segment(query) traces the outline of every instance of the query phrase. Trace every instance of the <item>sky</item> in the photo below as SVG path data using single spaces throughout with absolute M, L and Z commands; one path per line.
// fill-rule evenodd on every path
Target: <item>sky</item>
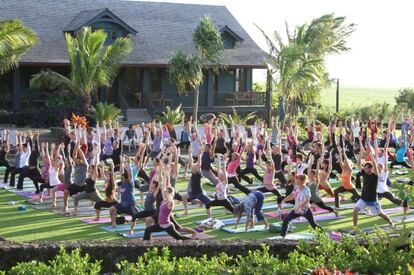
M 315 18 L 328 13 L 333 13 L 338 16 L 345 16 L 349 23 L 357 24 L 356 30 L 348 40 L 349 52 L 334 56 L 328 57 L 327 62 L 328 69 L 331 77 L 340 79 L 341 85 L 356 87 L 383 87 L 398 88 L 414 86 L 414 18 L 413 14 L 414 2 L 406 0 L 283 0 L 189 0 L 169 0 L 160 2 L 169 2 L 203 4 L 223 5 L 227 7 L 254 40 L 263 50 L 267 50 L 266 42 L 254 25 L 260 26 L 270 36 L 275 29 L 284 34 L 286 21 L 290 27 L 308 22 Z M 253 77 L 258 81 L 262 80 L 262 72 L 257 72 Z

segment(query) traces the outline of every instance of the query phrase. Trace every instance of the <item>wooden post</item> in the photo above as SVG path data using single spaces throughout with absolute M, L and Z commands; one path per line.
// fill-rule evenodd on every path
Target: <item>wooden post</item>
M 16 68 L 13 72 L 13 111 L 17 111 L 21 109 L 21 76 L 19 68 Z

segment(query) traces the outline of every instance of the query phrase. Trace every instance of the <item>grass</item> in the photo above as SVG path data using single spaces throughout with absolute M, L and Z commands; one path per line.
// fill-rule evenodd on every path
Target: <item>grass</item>
M 340 93 L 339 102 L 340 110 L 367 106 L 377 103 L 381 103 L 385 102 L 395 106 L 395 98 L 398 94 L 398 88 L 364 88 L 352 87 L 340 86 L 339 95 Z M 321 93 L 321 100 L 322 106 L 327 107 L 334 110 L 336 103 L 336 85 L 333 86 Z
M 5 190 L 0 190 L 0 236 L 8 240 L 19 241 L 42 240 L 116 240 L 121 238 L 117 233 L 105 232 L 100 227 L 104 225 L 90 225 L 80 222 L 79 218 L 67 217 L 44 210 L 38 210 L 34 209 L 21 197 L 15 194 Z M 213 230 L 205 232 L 219 239 L 263 239 L 267 237 L 275 236 L 275 234 L 266 232 L 235 234 L 230 234 L 220 230 Z M 352 210 L 341 210 L 340 215 L 345 217 L 344 219 L 320 222 L 320 224 L 326 231 L 337 230 L 341 228 L 350 228 L 352 225 Z M 192 209 L 189 216 L 184 216 L 177 219 L 182 226 L 195 227 L 195 222 L 206 218 L 206 215 L 191 216 L 191 212 L 198 211 L 201 209 Z M 385 224 L 385 221 L 377 217 L 360 216 L 359 227 L 368 227 Z M 307 231 L 310 226 L 306 223 L 296 224 L 295 233 Z M 182 179 L 177 182 L 178 189 L 184 189 L 187 181 Z M 383 208 L 395 207 L 387 200 L 381 200 Z M 22 204 L 28 206 L 26 211 L 19 211 L 18 206 Z M 275 197 L 271 196 L 266 196 L 266 202 L 275 202 Z M 214 216 L 218 218 L 228 218 L 232 215 L 224 214 Z M 205 189 L 210 191 L 214 188 L 205 184 Z M 268 218 L 268 222 L 277 222 L 279 220 Z M 15 201 L 16 205 L 9 205 L 8 201 Z M 337 187 L 340 183 L 332 184 L 333 188 Z M 402 215 L 402 213 L 397 213 L 390 216 L 397 216 Z M 219 208 L 213 208 L 213 213 Z M 414 175 L 410 174 L 411 179 Z M 347 198 L 351 195 L 346 194 Z M 177 211 L 178 215 L 182 212 Z M 412 223 L 408 226 L 414 226 Z

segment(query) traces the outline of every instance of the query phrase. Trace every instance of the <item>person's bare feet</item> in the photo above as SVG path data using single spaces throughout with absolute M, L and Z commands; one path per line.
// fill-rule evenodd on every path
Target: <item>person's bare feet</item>
M 76 211 L 74 211 L 70 214 L 75 217 L 78 215 Z
M 68 208 L 64 208 L 63 211 L 64 213 L 69 212 L 69 209 Z
M 49 206 L 52 208 L 56 208 L 56 203 L 53 203 Z
M 92 220 L 97 221 L 101 220 L 99 219 L 101 218 L 96 217 Z
M 339 211 L 337 210 L 335 210 L 333 211 L 337 218 L 339 215 Z

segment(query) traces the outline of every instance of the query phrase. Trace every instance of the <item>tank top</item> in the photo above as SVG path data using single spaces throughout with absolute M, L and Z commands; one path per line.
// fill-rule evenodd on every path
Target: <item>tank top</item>
M 49 185 L 52 187 L 58 185 L 60 182 L 58 178 L 58 174 L 56 169 L 52 166 L 50 166 L 48 170 L 49 178 Z
M 223 200 L 227 199 L 227 190 L 226 185 L 221 182 L 219 182 L 216 186 L 216 194 L 217 200 Z
M 246 167 L 247 168 L 254 168 L 254 153 L 252 152 L 247 152 Z
M 354 188 L 354 186 L 351 181 L 351 172 L 349 172 L 343 171 L 341 175 L 342 183 L 342 185 L 345 189 L 350 190 Z
M 165 228 L 169 226 L 170 226 L 171 222 L 170 221 L 170 216 L 172 211 L 173 210 L 168 208 L 168 202 L 163 202 L 160 207 L 158 219 L 158 222 L 161 227 Z
M 265 174 L 263 178 L 263 186 L 268 190 L 272 190 L 276 189 L 276 187 L 273 182 L 274 176 L 272 170 L 266 169 Z

